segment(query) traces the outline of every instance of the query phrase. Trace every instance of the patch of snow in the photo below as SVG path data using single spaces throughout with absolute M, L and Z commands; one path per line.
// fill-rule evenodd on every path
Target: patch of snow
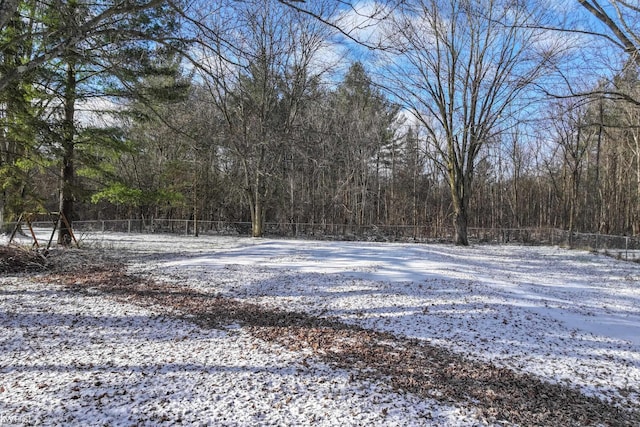
M 263 305 L 341 319 L 365 327 L 427 341 L 469 356 L 580 389 L 583 393 L 635 407 L 640 407 L 640 265 L 588 252 L 560 248 L 505 245 L 461 247 L 438 245 L 311 241 L 109 233 L 82 235 L 82 244 L 117 250 L 130 264 L 131 271 L 181 283 L 201 290 Z M 2 284 L 3 338 L 0 359 L 2 385 L 13 388 L 13 413 L 19 413 L 24 404 L 39 414 L 49 413 L 71 395 L 75 377 L 83 383 L 79 390 L 88 390 L 65 410 L 81 415 L 80 402 L 96 404 L 96 387 L 91 387 L 93 369 L 82 364 L 99 362 L 98 371 L 108 397 L 89 417 L 99 418 L 96 411 L 108 406 L 110 420 L 123 416 L 155 422 L 148 417 L 177 416 L 189 421 L 199 419 L 189 411 L 209 407 L 202 414 L 217 423 L 304 424 L 314 420 L 319 425 L 342 425 L 352 419 L 355 424 L 424 424 L 425 417 L 437 425 L 480 423 L 466 409 L 446 407 L 408 395 L 397 395 L 377 383 L 349 383 L 349 374 L 317 363 L 306 370 L 300 364 L 302 356 L 254 340 L 237 327 L 222 331 L 203 331 L 187 323 L 155 317 L 139 308 L 122 306 L 97 298 L 47 295 L 49 287 Z M 51 387 L 38 388 L 38 384 L 54 384 L 50 400 L 39 406 L 34 401 Z M 140 386 L 125 397 L 114 390 L 130 381 Z M 81 345 L 64 342 L 65 328 L 80 336 Z M 34 305 L 26 311 L 9 308 L 14 301 Z M 12 406 L 5 393 L 0 393 L 0 401 Z M 72 324 L 77 309 L 86 314 Z M 22 360 L 32 350 L 39 358 Z M 58 347 L 64 362 L 55 362 Z M 101 333 L 94 326 L 106 321 Z M 7 323 L 21 325 L 7 329 Z M 193 391 L 184 389 L 193 382 Z
M 470 411 L 419 398 L 410 394 L 398 394 L 382 383 L 354 379 L 350 372 L 333 368 L 297 353 L 263 342 L 232 326 L 227 330 L 204 330 L 189 322 L 168 318 L 141 307 L 119 303 L 95 295 L 75 293 L 21 279 L 1 279 L 0 285 L 0 422 L 4 425 L 210 425 L 317 425 L 321 426 L 358 425 L 479 425 Z
M 536 375 L 549 381 L 571 385 L 605 400 L 618 399 L 630 405 L 640 406 L 640 265 L 584 251 L 549 247 L 498 245 L 463 247 L 439 245 L 309 241 L 233 238 L 201 238 L 175 237 L 172 246 L 180 255 L 155 260 L 147 258 L 131 268 L 137 271 L 150 271 L 205 290 L 269 306 L 339 318 L 366 327 L 428 341 L 466 355 Z M 103 234 L 102 239 L 118 238 Z

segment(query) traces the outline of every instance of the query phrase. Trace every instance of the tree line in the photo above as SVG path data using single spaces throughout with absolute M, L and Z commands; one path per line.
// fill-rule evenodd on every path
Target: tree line
M 166 218 L 252 222 L 252 236 L 262 236 L 265 222 L 359 225 L 406 225 L 455 229 L 455 243 L 468 244 L 467 227 L 557 227 L 569 230 L 621 234 L 640 233 L 640 107 L 637 33 L 633 25 L 640 11 L 626 2 L 611 0 L 607 9 L 595 2 L 577 1 L 572 22 L 533 2 L 430 0 L 359 4 L 333 1 L 219 0 L 214 2 L 144 1 L 3 1 L 0 8 L 0 184 L 0 220 L 10 222 L 23 212 L 61 211 L 70 219 Z M 601 40 L 620 66 L 594 71 L 586 78 L 573 70 L 589 53 L 584 40 Z M 69 234 L 63 225 L 58 242 L 68 242 Z

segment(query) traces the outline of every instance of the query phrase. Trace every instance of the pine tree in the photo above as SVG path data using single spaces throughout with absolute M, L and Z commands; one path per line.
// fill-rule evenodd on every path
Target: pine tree
M 42 89 L 49 99 L 48 106 L 40 111 L 44 125 L 37 133 L 40 143 L 46 147 L 45 151 L 59 164 L 59 210 L 71 223 L 75 218 L 74 203 L 83 197 L 76 174 L 78 157 L 85 147 L 107 141 L 116 142 L 118 137 L 106 138 L 105 126 L 95 129 L 91 122 L 99 115 L 111 114 L 116 101 L 137 95 L 130 90 L 141 77 L 150 73 L 154 56 L 163 55 L 176 48 L 168 37 L 177 28 L 174 11 L 161 3 L 106 1 L 98 4 L 82 0 L 45 2 L 22 1 L 20 11 L 30 5 L 34 6 L 29 17 L 32 27 L 38 28 L 36 39 L 29 39 L 29 31 L 22 29 L 11 38 L 11 26 L 2 30 L 5 35 L 3 46 L 5 52 L 20 46 L 16 41 L 30 42 L 33 49 L 21 62 L 40 65 L 33 68 L 36 75 L 32 83 Z M 70 232 L 65 223 L 60 223 L 58 239 L 59 244 L 69 244 Z M 5 69 L 5 77 L 16 71 L 14 63 Z M 5 89 L 5 93 L 15 105 L 16 95 Z M 12 78 L 9 82 L 24 84 L 23 80 Z M 50 57 L 45 54 L 48 49 L 56 53 Z M 29 75 L 20 70 L 21 78 Z M 33 62 L 34 57 L 43 60 Z M 2 87 L 9 88 L 5 82 Z
M 12 81 L 0 93 L 0 223 L 14 220 L 25 211 L 35 212 L 41 210 L 42 199 L 37 195 L 32 176 L 48 163 L 39 148 L 39 137 L 46 126 L 42 118 L 46 110 L 49 97 L 36 83 L 41 76 L 38 70 L 24 74 L 22 79 Z M 24 2 L 0 32 L 0 45 L 6 46 L 0 53 L 0 74 L 4 74 L 29 59 L 38 41 L 34 33 L 35 19 L 25 19 L 35 16 L 38 12 L 34 2 Z

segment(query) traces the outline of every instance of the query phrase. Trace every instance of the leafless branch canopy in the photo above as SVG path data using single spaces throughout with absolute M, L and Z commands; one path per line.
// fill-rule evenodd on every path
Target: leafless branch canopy
M 636 62 L 640 64 L 640 30 L 638 18 L 640 13 L 640 7 L 623 0 L 605 0 L 604 6 L 597 0 L 578 0 L 580 4 L 590 13 L 600 21 L 612 34 L 612 36 L 604 36 L 615 41 Z

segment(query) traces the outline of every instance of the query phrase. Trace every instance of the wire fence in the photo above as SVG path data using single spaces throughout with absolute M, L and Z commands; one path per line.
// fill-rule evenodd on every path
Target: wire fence
M 439 243 L 450 242 L 454 239 L 453 227 L 444 227 L 400 225 L 369 225 L 306 223 L 265 223 L 263 229 L 263 236 L 268 237 L 299 238 L 325 240 L 336 240 Z M 467 229 L 470 243 L 514 243 L 538 245 L 556 245 L 605 252 L 618 257 L 635 260 L 640 258 L 640 236 L 626 236 L 571 232 L 554 228 L 472 228 Z M 252 228 L 249 222 L 203 221 L 155 218 L 147 220 L 138 219 L 74 221 L 73 227 L 76 234 L 96 232 L 145 233 L 163 233 L 191 235 L 250 236 Z M 52 221 L 37 221 L 32 223 L 33 227 L 47 228 L 52 227 Z M 15 223 L 6 223 L 3 228 L 6 233 L 15 228 Z

